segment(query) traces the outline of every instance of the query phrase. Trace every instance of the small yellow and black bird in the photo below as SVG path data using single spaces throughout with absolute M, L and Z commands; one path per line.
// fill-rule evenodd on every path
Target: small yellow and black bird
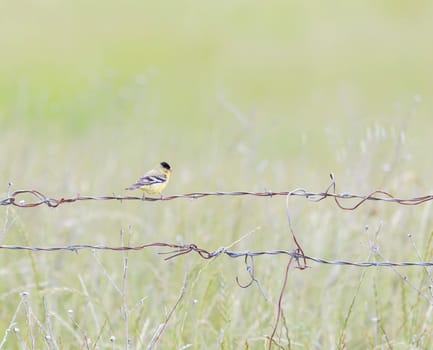
M 172 168 L 170 166 L 167 162 L 161 162 L 159 168 L 150 170 L 141 177 L 133 184 L 129 187 L 126 188 L 126 190 L 131 190 L 140 189 L 146 194 L 152 195 L 156 194 L 160 194 L 161 198 L 163 197 L 161 193 L 167 185 L 172 172 Z

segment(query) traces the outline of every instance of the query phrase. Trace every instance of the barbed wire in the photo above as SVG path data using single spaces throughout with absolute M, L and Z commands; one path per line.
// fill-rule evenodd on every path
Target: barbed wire
M 433 266 L 433 261 L 400 262 L 382 261 L 369 261 L 359 262 L 344 260 L 330 260 L 301 254 L 297 249 L 293 250 L 281 250 L 283 249 L 255 251 L 244 250 L 238 251 L 226 249 L 224 246 L 212 251 L 198 247 L 195 243 L 183 244 L 156 242 L 151 243 L 134 246 L 115 246 L 84 244 L 74 244 L 62 246 L 33 246 L 11 245 L 0 245 L 0 249 L 7 250 L 13 250 L 42 251 L 50 252 L 55 251 L 68 251 L 77 252 L 81 250 L 97 250 L 120 251 L 138 251 L 153 247 L 161 247 L 175 249 L 164 252 L 159 252 L 160 255 L 169 255 L 163 260 L 170 260 L 179 256 L 194 252 L 204 259 L 208 259 L 215 258 L 222 255 L 225 255 L 231 258 L 252 258 L 265 255 L 285 255 L 293 258 L 297 260 L 302 259 L 320 264 L 335 265 L 341 265 L 361 267 L 391 267 L 414 266 L 424 266 L 426 267 Z
M 42 205 L 47 205 L 48 207 L 55 208 L 63 204 L 81 201 L 105 201 L 110 200 L 125 201 L 136 200 L 152 202 L 161 201 L 168 201 L 182 198 L 197 199 L 212 196 L 253 196 L 262 197 L 293 196 L 304 197 L 308 200 L 318 202 L 326 198 L 333 198 L 338 207 L 344 210 L 353 210 L 357 208 L 367 201 L 381 201 L 403 205 L 418 205 L 433 200 L 433 194 L 408 198 L 399 198 L 384 190 L 375 190 L 365 195 L 349 193 L 345 192 L 341 193 L 336 193 L 336 185 L 334 175 L 330 173 L 331 182 L 325 191 L 319 192 L 314 192 L 301 188 L 297 188 L 291 191 L 237 191 L 227 192 L 223 191 L 209 192 L 194 192 L 182 194 L 157 197 L 131 196 L 112 195 L 102 196 L 83 196 L 79 194 L 73 197 L 52 198 L 37 190 L 24 189 L 14 191 L 4 198 L 0 200 L 0 205 L 6 206 L 11 205 L 23 208 L 30 208 Z M 359 200 L 354 205 L 346 206 L 341 203 L 346 200 Z M 25 194 L 33 197 L 35 201 L 26 201 L 24 198 Z
M 186 254 L 195 253 L 204 259 L 212 259 L 223 255 L 233 258 L 243 257 L 246 270 L 250 278 L 249 282 L 242 284 L 236 275 L 236 282 L 240 288 L 247 288 L 255 283 L 265 299 L 267 299 L 258 279 L 255 275 L 255 257 L 267 255 L 284 255 L 288 257 L 278 301 L 276 318 L 272 333 L 269 338 L 268 348 L 271 349 L 282 312 L 282 301 L 287 284 L 289 271 L 293 262 L 297 263 L 295 267 L 302 270 L 308 267 L 307 262 L 312 262 L 329 265 L 339 265 L 361 267 L 390 267 L 390 268 L 415 266 L 422 267 L 433 267 L 433 261 L 400 262 L 384 261 L 366 261 L 330 260 L 306 255 L 297 240 L 295 232 L 292 226 L 289 208 L 289 198 L 293 196 L 303 197 L 309 201 L 318 202 L 330 197 L 341 210 L 355 210 L 367 201 L 380 201 L 405 205 L 417 205 L 433 200 L 433 195 L 427 195 L 410 198 L 399 198 L 384 190 L 376 190 L 364 195 L 348 193 L 337 193 L 334 175 L 330 174 L 331 182 L 323 192 L 312 192 L 302 188 L 298 188 L 291 191 L 268 191 L 254 192 L 250 191 L 216 192 L 195 192 L 175 195 L 156 197 L 122 196 L 118 195 L 104 196 L 83 196 L 79 194 L 69 198 L 52 198 L 37 190 L 15 190 L 0 201 L 1 206 L 13 206 L 21 208 L 32 208 L 45 205 L 51 208 L 56 208 L 63 204 L 95 200 L 100 201 L 115 200 L 119 201 L 136 200 L 152 202 L 173 200 L 182 198 L 197 199 L 212 196 L 252 196 L 263 197 L 286 196 L 286 213 L 288 223 L 295 249 L 291 250 L 282 249 L 254 251 L 246 250 L 239 251 L 228 249 L 232 246 L 222 247 L 212 251 L 202 248 L 193 243 L 183 244 L 156 242 L 133 246 L 127 245 L 114 246 L 87 244 L 75 244 L 60 246 L 42 246 L 0 245 L 0 249 L 9 250 L 19 250 L 52 252 L 53 251 L 72 251 L 77 253 L 81 250 L 134 251 L 140 251 L 144 249 L 153 247 L 170 248 L 170 250 L 157 253 L 166 256 L 163 260 L 170 260 Z M 354 205 L 343 205 L 343 201 L 356 200 Z M 182 291 L 172 311 L 173 313 L 182 296 Z M 432 305 L 432 301 L 426 300 Z

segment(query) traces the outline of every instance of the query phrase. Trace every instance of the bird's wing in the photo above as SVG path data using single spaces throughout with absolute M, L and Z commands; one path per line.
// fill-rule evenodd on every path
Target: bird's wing
M 166 175 L 162 173 L 160 173 L 153 175 L 149 174 L 145 174 L 144 176 L 139 178 L 136 183 L 136 185 L 140 185 L 141 186 L 145 185 L 149 185 L 161 183 L 165 182 L 167 180 L 167 176 Z
M 167 179 L 167 176 L 164 174 L 155 170 L 152 170 L 147 173 L 138 179 L 135 183 L 125 189 L 132 190 L 139 188 L 143 186 L 148 186 L 156 184 L 164 183 Z

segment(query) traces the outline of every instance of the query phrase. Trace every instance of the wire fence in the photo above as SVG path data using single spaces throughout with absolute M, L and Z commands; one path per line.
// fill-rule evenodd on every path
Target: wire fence
M 213 196 L 247 196 L 266 197 L 285 196 L 287 220 L 294 244 L 294 249 L 290 250 L 281 249 L 256 251 L 244 250 L 238 251 L 230 249 L 233 244 L 229 247 L 223 247 L 213 250 L 202 248 L 193 243 L 184 244 L 160 242 L 154 242 L 138 245 L 126 245 L 116 246 L 85 244 L 76 244 L 61 246 L 50 246 L 0 245 L 0 250 L 22 250 L 38 252 L 67 251 L 77 252 L 81 250 L 132 251 L 141 251 L 148 248 L 161 248 L 165 250 L 157 254 L 163 255 L 165 260 L 173 259 L 186 254 L 194 253 L 204 259 L 211 259 L 223 256 L 231 258 L 243 258 L 250 280 L 247 284 L 241 284 L 236 276 L 236 281 L 239 287 L 244 288 L 249 287 L 255 283 L 266 298 L 258 280 L 255 275 L 255 257 L 268 255 L 272 256 L 281 255 L 287 256 L 288 260 L 278 302 L 276 319 L 272 334 L 269 338 L 269 349 L 271 349 L 281 314 L 281 306 L 290 268 L 295 261 L 297 269 L 304 269 L 308 267 L 307 262 L 312 263 L 361 267 L 388 267 L 392 268 L 413 266 L 418 267 L 433 267 L 433 261 L 420 261 L 409 261 L 404 262 L 380 261 L 360 261 L 332 260 L 306 255 L 298 242 L 292 225 L 288 199 L 292 197 L 303 197 L 310 201 L 317 202 L 327 199 L 332 199 L 341 210 L 355 210 L 368 201 L 379 201 L 401 205 L 410 206 L 418 205 L 433 200 L 433 195 L 427 195 L 410 198 L 400 198 L 382 190 L 376 190 L 364 195 L 349 193 L 337 193 L 334 175 L 330 174 L 331 182 L 323 192 L 313 192 L 300 188 L 289 191 L 267 191 L 257 192 L 245 191 L 223 192 L 195 192 L 183 194 L 157 197 L 123 196 L 116 195 L 102 196 L 83 196 L 79 194 L 69 198 L 52 198 L 38 190 L 15 190 L 0 200 L 0 206 L 12 206 L 20 208 L 32 208 L 45 205 L 51 208 L 56 208 L 62 205 L 86 201 L 128 201 L 133 200 L 153 202 L 175 200 L 184 198 L 191 199 L 198 199 Z M 433 306 L 433 293 L 431 298 L 423 296 Z M 170 315 L 178 305 L 179 299 Z M 171 318 L 167 317 L 166 323 Z M 182 292 L 178 298 L 182 298 Z M 375 255 L 381 257 L 380 253 Z M 347 204 L 351 200 L 351 205 Z
M 201 258 L 208 259 L 217 257 L 221 255 L 225 255 L 231 258 L 251 258 L 263 255 L 286 255 L 297 260 L 302 259 L 322 264 L 333 265 L 343 265 L 361 267 L 387 267 L 410 266 L 433 266 L 433 261 L 402 262 L 380 261 L 370 261 L 358 262 L 342 260 L 330 260 L 322 258 L 309 256 L 303 253 L 302 249 L 296 240 L 296 236 L 291 223 L 288 199 L 293 196 L 302 197 L 310 201 L 317 202 L 331 198 L 341 210 L 355 210 L 368 201 L 379 201 L 409 206 L 418 205 L 433 200 L 433 194 L 407 198 L 399 198 L 383 190 L 376 190 L 364 195 L 344 192 L 336 193 L 336 184 L 334 175 L 330 174 L 331 182 L 323 192 L 313 192 L 300 188 L 289 191 L 270 191 L 254 192 L 250 191 L 216 192 L 197 192 L 159 197 L 127 196 L 112 195 L 106 196 L 83 196 L 79 194 L 69 198 L 56 198 L 50 197 L 38 190 L 15 190 L 0 200 L 0 206 L 13 206 L 21 208 L 32 208 L 45 205 L 51 208 L 56 208 L 62 205 L 86 201 L 129 201 L 133 200 L 153 202 L 160 201 L 167 201 L 185 198 L 190 199 L 198 199 L 213 196 L 248 196 L 265 197 L 286 196 L 286 202 L 287 218 L 296 248 L 292 250 L 242 251 L 236 251 L 223 247 L 212 251 L 198 247 L 195 243 L 183 244 L 156 242 L 134 246 L 114 246 L 83 244 L 78 244 L 62 246 L 44 247 L 12 245 L 0 245 L 0 249 L 39 251 L 57 251 L 61 250 L 74 251 L 86 249 L 120 251 L 136 251 L 152 247 L 161 247 L 174 249 L 166 260 L 193 252 L 197 253 Z M 348 200 L 356 200 L 355 204 L 345 205 Z

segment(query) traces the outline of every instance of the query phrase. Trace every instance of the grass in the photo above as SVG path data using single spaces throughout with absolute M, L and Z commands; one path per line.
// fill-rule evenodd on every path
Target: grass
M 2 4 L 0 34 L 2 57 L 0 68 L 0 192 L 26 188 L 37 189 L 53 197 L 124 194 L 123 188 L 161 159 L 173 164 L 174 174 L 166 194 L 195 191 L 286 190 L 302 187 L 315 192 L 327 188 L 330 172 L 336 173 L 337 191 L 366 194 L 378 187 L 403 198 L 431 193 L 429 160 L 432 98 L 431 77 L 431 4 L 409 5 L 403 2 L 346 4 L 336 7 L 292 1 L 211 3 L 193 1 L 181 4 L 109 1 L 89 3 L 32 2 L 30 11 L 23 11 L 23 3 Z M 245 290 L 236 285 L 236 276 L 243 285 L 250 280 L 243 260 L 224 257 L 206 261 L 192 254 L 167 261 L 153 248 L 138 252 L 82 251 L 77 253 L 0 250 L 0 349 L 90 349 L 151 348 L 170 349 L 257 349 L 266 347 L 274 325 L 287 257 L 266 256 L 255 258 L 255 273 L 265 297 L 255 283 Z M 286 219 L 285 198 L 214 197 L 163 202 L 80 202 L 55 208 L 20 209 L 9 206 L 0 208 L 0 244 L 42 246 L 75 244 L 134 245 L 153 242 L 191 242 L 210 250 L 229 245 L 252 232 L 231 248 L 242 250 L 294 249 Z M 426 268 L 361 268 L 312 264 L 308 270 L 290 269 L 274 348 L 425 349 L 432 346 L 431 272 Z M 431 203 L 410 207 L 371 201 L 353 212 L 340 211 L 330 200 L 316 203 L 295 197 L 289 201 L 291 217 L 299 241 L 306 254 L 329 259 L 413 261 L 432 261 L 432 238 Z

